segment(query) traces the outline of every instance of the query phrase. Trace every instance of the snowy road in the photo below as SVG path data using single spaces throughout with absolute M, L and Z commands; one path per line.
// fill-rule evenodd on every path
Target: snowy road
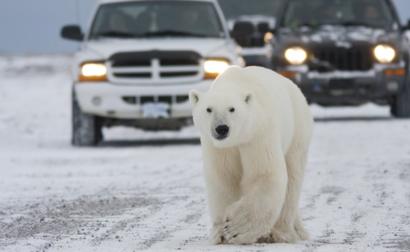
M 303 218 L 311 235 L 311 241 L 294 245 L 277 244 L 248 246 L 212 246 L 207 241 L 208 219 L 201 167 L 201 156 L 195 130 L 190 128 L 178 133 L 149 134 L 127 129 L 106 130 L 109 141 L 99 148 L 77 149 L 70 146 L 69 105 L 70 85 L 66 67 L 67 58 L 54 58 L 0 59 L 0 251 L 114 251 L 250 251 L 410 251 L 410 120 L 393 120 L 389 117 L 387 108 L 369 105 L 356 109 L 332 109 L 312 108 L 317 119 L 314 141 L 307 170 L 301 204 Z

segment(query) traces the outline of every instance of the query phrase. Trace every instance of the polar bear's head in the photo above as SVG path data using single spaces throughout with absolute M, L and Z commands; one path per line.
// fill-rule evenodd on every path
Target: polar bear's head
M 228 93 L 215 91 L 211 90 L 205 93 L 202 93 L 194 90 L 190 92 L 190 100 L 193 106 L 193 115 L 195 126 L 200 129 L 201 136 L 209 140 L 215 147 L 220 148 L 234 147 L 250 140 L 253 136 L 255 123 L 255 112 L 253 96 L 251 93 L 242 93 L 234 92 Z

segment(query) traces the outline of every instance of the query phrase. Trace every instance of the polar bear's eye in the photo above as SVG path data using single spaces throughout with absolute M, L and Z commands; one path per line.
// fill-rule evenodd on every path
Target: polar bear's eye
M 212 109 L 211 108 L 207 108 L 207 110 L 205 110 L 209 113 L 212 113 Z
M 234 113 L 235 111 L 235 107 L 234 109 L 233 107 L 229 109 L 229 112 Z

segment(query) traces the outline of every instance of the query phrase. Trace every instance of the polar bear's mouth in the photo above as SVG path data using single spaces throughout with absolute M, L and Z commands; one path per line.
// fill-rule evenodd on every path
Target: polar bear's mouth
M 226 139 L 229 135 L 230 127 L 224 124 L 223 125 L 219 125 L 214 129 L 213 134 L 214 138 L 218 140 L 222 140 Z

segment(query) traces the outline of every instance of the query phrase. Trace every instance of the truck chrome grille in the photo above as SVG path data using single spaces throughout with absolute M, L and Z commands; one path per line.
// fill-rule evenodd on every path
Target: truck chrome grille
M 179 104 L 183 103 L 188 102 L 189 98 L 187 95 L 179 95 L 175 96 L 126 96 L 122 97 L 123 101 L 131 105 L 142 105 L 148 103 L 154 103 L 158 102 L 160 103 L 175 104 Z
M 202 80 L 203 72 L 201 62 L 201 56 L 195 52 L 187 51 L 145 51 L 143 52 L 132 52 L 118 53 L 111 56 L 109 60 L 109 77 L 114 83 L 129 84 L 155 84 L 178 83 L 197 81 Z
M 329 63 L 335 70 L 350 71 L 365 71 L 369 70 L 373 67 L 373 63 L 372 59 L 370 46 L 364 45 L 356 45 L 347 48 L 343 47 L 331 46 L 325 46 L 314 48 L 313 52 L 315 58 L 321 61 Z

